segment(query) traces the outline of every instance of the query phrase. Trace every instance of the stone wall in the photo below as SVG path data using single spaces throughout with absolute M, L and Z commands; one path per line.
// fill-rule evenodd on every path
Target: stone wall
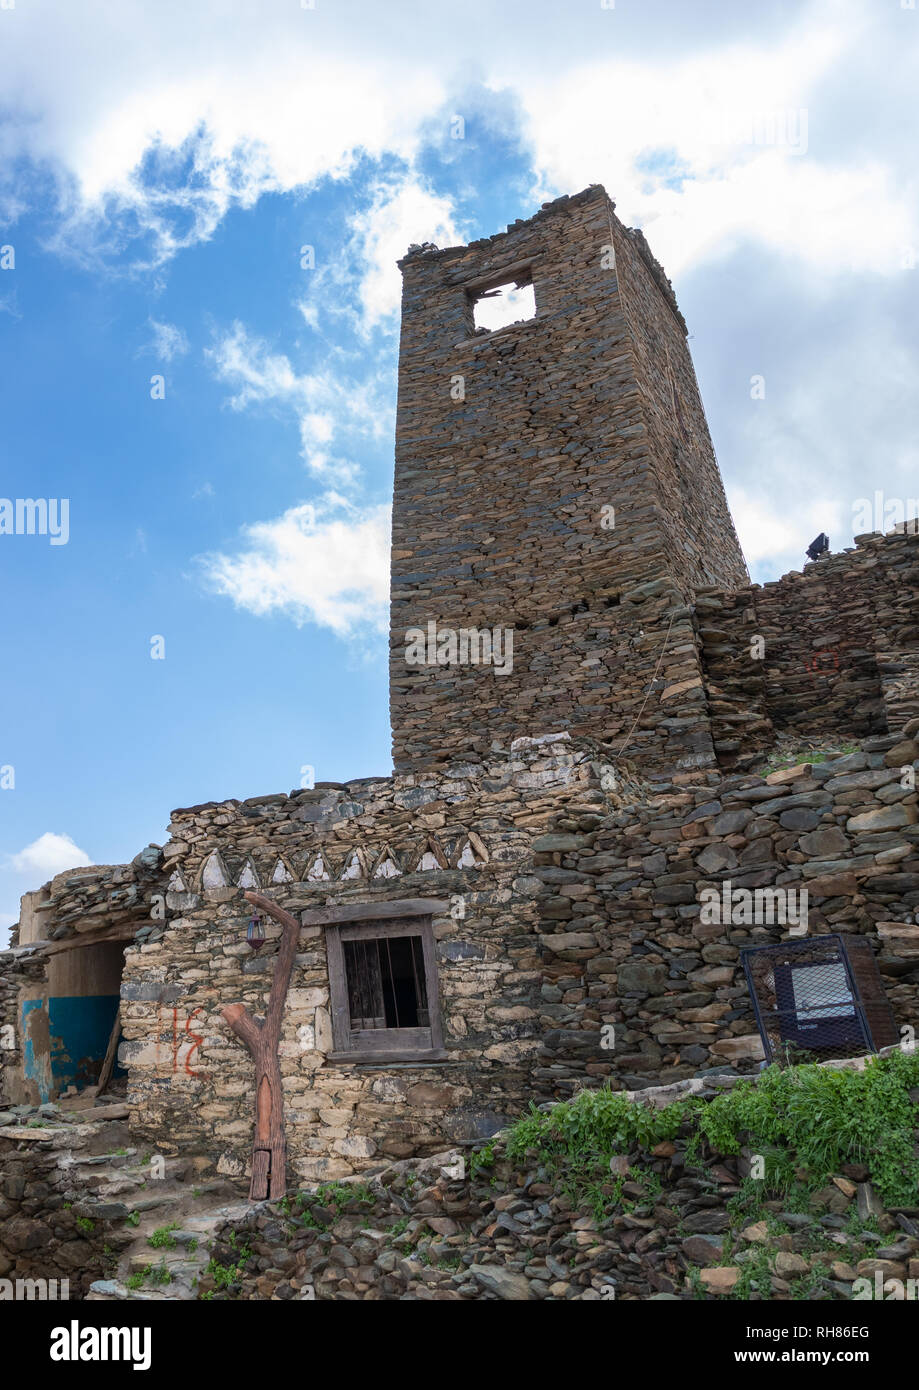
M 623 228 L 611 212 L 610 219 L 616 248 L 619 300 L 628 325 L 635 379 L 642 398 L 646 445 L 655 507 L 665 539 L 664 565 L 686 593 L 702 584 L 721 582 L 732 588 L 745 584 L 748 578 L 716 460 L 687 340 L 687 326 L 678 308 L 671 285 L 640 230 Z M 626 492 L 622 502 L 633 503 Z M 618 569 L 618 553 L 611 557 Z
M 535 1100 L 551 1100 L 608 1079 L 616 1089 L 681 1079 L 718 1067 L 749 1072 L 762 1055 L 739 958 L 741 947 L 780 939 L 783 927 L 705 924 L 699 917 L 704 888 L 807 887 L 809 934 L 855 930 L 876 946 L 896 1022 L 915 1025 L 919 1000 L 919 821 L 916 793 L 904 771 L 919 766 L 916 740 L 887 737 L 867 741 L 863 752 L 759 776 L 747 773 L 643 781 L 587 740 L 534 744 L 438 775 L 369 780 L 177 810 L 164 849 L 152 846 L 124 871 L 135 875 L 122 987 L 122 1064 L 127 1068 L 132 1134 L 168 1154 L 190 1150 L 236 1179 L 245 1174 L 253 1135 L 251 1060 L 220 1017 L 223 1006 L 241 1001 L 256 1015 L 264 1012 L 278 932 L 257 955 L 247 946 L 245 888 L 259 890 L 306 918 L 284 1018 L 281 1057 L 292 1173 L 304 1182 L 349 1176 L 383 1160 L 428 1153 L 489 1135 Z M 325 932 L 308 921 L 315 908 L 420 898 L 432 900 L 446 1055 L 442 1060 L 374 1063 L 333 1061 Z M 48 918 L 48 934 L 111 931 L 114 870 L 106 870 L 107 895 L 91 880 L 55 890 L 64 922 Z M 15 947 L 17 968 L 44 969 L 41 946 Z M 91 920 L 72 913 L 76 891 L 92 906 Z
M 93 1124 L 74 1125 L 45 1137 L 41 1130 L 29 1130 L 25 1140 L 20 1130 L 0 1126 L 0 1279 L 57 1281 L 51 1297 L 81 1299 L 88 1291 L 91 1283 L 109 1271 L 115 1252 L 132 1239 L 121 1227 L 128 1208 L 94 1192 L 92 1175 L 98 1162 L 100 1128 Z M 69 1281 L 69 1291 L 62 1290 L 61 1280 Z
M 640 235 L 621 226 L 603 189 L 597 186 L 556 201 L 496 237 L 445 250 L 418 248 L 404 259 L 392 552 L 391 707 L 397 773 L 440 767 L 455 756 L 481 761 L 497 741 L 566 729 L 604 741 L 630 739 L 629 754 L 648 766 L 705 765 L 714 761 L 702 696 L 697 646 L 685 602 L 692 584 L 738 585 L 747 579 L 708 434 L 682 323 L 669 285 Z M 513 630 L 513 670 L 497 676 L 489 665 L 407 663 L 408 632 L 441 629 Z M 472 301 L 481 288 L 517 277 L 533 279 L 537 316 L 494 332 L 472 331 Z
M 35 892 L 23 896 L 20 923 L 13 930 L 9 949 L 0 954 L 0 1030 L 0 1063 L 0 1101 L 37 1104 L 55 1099 L 72 1081 L 85 1086 L 91 1078 L 85 1070 L 85 1062 L 101 1064 L 120 987 L 119 949 L 150 919 L 154 893 L 159 885 L 160 848 L 149 845 L 128 865 L 89 866 L 63 872 Z M 61 1035 L 62 1004 L 105 995 L 108 1008 L 102 1031 L 96 1034 L 98 1059 L 67 1055 L 68 1038 Z M 80 1024 L 79 1004 L 71 1008 L 72 1020 Z M 12 1050 L 1 1044 L 6 1037 L 13 1037 Z M 86 1032 L 81 1029 L 80 1048 L 86 1045 Z
M 641 800 L 623 796 L 621 807 L 607 817 L 561 815 L 553 831 L 535 840 L 533 874 L 543 885 L 538 904 L 543 962 L 540 1065 L 531 1072 L 534 1089 L 556 1093 L 607 1080 L 617 1089 L 674 1081 L 720 1065 L 752 1070 L 763 1056 L 740 960 L 740 948 L 776 942 L 788 933 L 787 925 L 707 924 L 700 919 L 703 889 L 777 887 L 808 890 L 808 935 L 853 931 L 868 936 L 876 950 L 897 1025 L 918 1025 L 919 1013 L 919 825 L 915 784 L 919 747 L 915 740 L 867 740 L 864 751 L 767 775 L 709 776 L 706 786 L 655 784 Z M 615 1051 L 604 1038 L 603 1024 L 615 1027 Z
M 902 531 L 885 536 L 878 533 L 856 537 L 856 548 L 827 557 L 773 583 L 722 593 L 706 588 L 695 595 L 696 622 L 702 647 L 702 662 L 716 752 L 722 766 L 747 766 L 759 751 L 773 744 L 776 731 L 812 736 L 859 737 L 902 730 L 909 719 L 919 716 L 919 533 Z
M 877 948 L 896 1022 L 915 1024 L 919 995 L 919 819 L 903 768 L 919 766 L 917 745 L 888 738 L 869 742 L 865 752 L 762 776 L 709 774 L 705 784 L 612 780 L 600 752 L 554 744 L 542 759 L 509 756 L 480 775 L 472 766 L 446 783 L 436 778 L 368 782 L 176 812 L 165 857 L 179 872 L 167 901 L 181 915 L 145 931 L 128 953 L 123 996 L 133 1123 L 143 1133 L 219 1153 L 223 1172 L 242 1173 L 252 1137 L 250 1060 L 219 1018 L 219 1007 L 240 998 L 254 1013 L 263 1010 L 272 956 L 252 956 L 243 940 L 246 917 L 240 886 L 268 886 L 279 873 L 291 878 L 270 890 L 290 909 L 420 896 L 462 904 L 462 918 L 445 913 L 435 919 L 448 1060 L 418 1066 L 330 1063 L 327 970 L 322 929 L 304 926 L 281 1048 L 294 1170 L 306 1180 L 359 1172 L 381 1156 L 400 1157 L 486 1134 L 535 1098 L 550 1099 L 607 1079 L 620 1088 L 685 1078 L 708 1068 L 754 1069 L 762 1055 L 740 962 L 740 948 L 781 939 L 783 927 L 708 925 L 699 920 L 703 888 L 807 887 L 809 934 L 854 931 L 868 935 Z M 342 880 L 358 853 L 361 877 Z M 610 1047 L 604 1024 L 615 1026 L 615 1047 Z
M 284 1019 L 281 1049 L 289 1155 L 300 1178 L 335 1178 L 358 1171 L 379 1155 L 399 1157 L 490 1133 L 525 1106 L 532 1092 L 531 1067 L 539 1045 L 537 1004 L 541 980 L 535 900 L 541 882 L 531 874 L 531 841 L 564 805 L 577 815 L 608 810 L 595 755 L 561 743 L 540 757 L 538 748 L 507 755 L 484 767 L 457 767 L 445 778 L 372 779 L 241 802 L 215 803 L 174 812 L 164 856 L 168 871 L 167 920 L 146 925 L 126 952 L 121 1059 L 128 1068 L 133 1130 L 171 1152 L 183 1145 L 216 1155 L 225 1174 L 243 1173 L 253 1136 L 251 1060 L 220 1017 L 221 1007 L 241 1000 L 255 1015 L 264 1011 L 279 930 L 268 925 L 270 943 L 256 956 L 246 944 L 246 887 L 267 892 L 288 910 L 308 913 L 317 907 L 426 897 L 445 904 L 433 917 L 447 1058 L 439 1063 L 333 1063 L 325 934 L 319 926 L 304 926 Z
M 7 1101 L 36 1100 L 35 1066 L 52 1068 L 50 1028 L 20 1037 L 23 1001 L 46 1001 L 62 979 L 77 999 L 92 994 L 92 962 L 117 977 L 123 943 L 122 1048 L 134 1132 L 170 1154 L 188 1148 L 236 1179 L 246 1172 L 253 1132 L 251 1059 L 220 1016 L 230 1002 L 264 1010 L 279 933 L 255 956 L 245 941 L 247 888 L 268 894 L 304 921 L 280 1046 L 291 1166 L 301 1180 L 332 1179 L 490 1134 L 528 1105 L 604 1079 L 625 1088 L 723 1066 L 755 1067 L 759 1054 L 739 950 L 779 937 L 765 924 L 711 925 L 699 920 L 704 887 L 807 886 L 811 932 L 858 931 L 877 947 L 898 1023 L 915 1023 L 919 977 L 919 833 L 915 790 L 902 771 L 919 761 L 919 535 L 859 536 L 856 548 L 763 587 L 749 586 L 721 485 L 676 298 L 641 234 L 621 225 L 603 188 L 592 187 L 491 238 L 453 249 L 413 248 L 404 260 L 392 563 L 391 695 L 396 775 L 174 811 L 166 846 L 149 845 L 130 864 L 73 869 L 26 898 L 19 935 L 0 959 L 0 1028 L 13 1024 L 12 1047 L 0 1047 L 0 1081 Z M 344 1063 L 333 1058 L 326 937 L 314 909 L 430 899 L 446 1042 L 442 1060 Z M 406 663 L 408 630 L 510 630 L 512 666 Z M 852 757 L 760 777 L 750 772 L 779 735 L 866 740 Z M 472 327 L 475 295 L 513 279 L 534 283 L 537 317 L 490 334 Z
M 20 1099 L 18 1093 L 22 1071 L 22 1055 L 17 1003 L 22 980 L 17 967 L 16 954 L 11 950 L 0 951 L 0 1105 Z
M 459 1176 L 456 1155 L 389 1165 L 358 1185 L 301 1192 L 279 1204 L 261 1203 L 217 1231 L 209 1272 L 199 1285 L 199 1297 L 223 1299 L 584 1301 L 658 1299 L 919 1299 L 919 1232 L 914 1207 L 886 1206 L 872 1177 L 873 1151 L 860 1163 L 843 1162 L 833 1176 L 810 1174 L 798 1158 L 799 1191 L 784 1197 L 751 1180 L 751 1150 L 722 1154 L 702 1142 L 687 1119 L 670 1139 L 611 1154 L 606 1178 L 595 1181 L 588 1199 L 552 1172 L 536 1152 L 511 1161 L 500 1136 Z M 711 1076 L 705 1085 L 693 1085 L 693 1103 L 703 1105 L 731 1090 L 734 1078 Z M 637 1093 L 635 1100 L 658 1107 L 689 1098 L 689 1088 Z

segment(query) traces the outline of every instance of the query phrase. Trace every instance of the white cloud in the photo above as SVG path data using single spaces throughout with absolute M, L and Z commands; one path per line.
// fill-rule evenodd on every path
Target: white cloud
M 401 296 L 401 276 L 397 264 L 411 243 L 431 242 L 441 247 L 459 244 L 464 240 L 464 229 L 456 221 L 451 198 L 437 194 L 425 187 L 416 177 L 410 175 L 401 181 L 378 185 L 369 208 L 353 217 L 350 223 L 354 236 L 354 247 L 365 268 L 360 282 L 359 297 L 366 329 L 399 310 Z
M 368 629 L 386 631 L 388 620 L 391 509 L 386 505 L 358 508 L 336 493 L 328 493 L 317 502 L 294 506 L 274 520 L 243 527 L 244 547 L 236 554 L 217 553 L 200 557 L 205 581 L 214 591 L 231 598 L 235 605 L 256 615 L 283 614 L 300 626 L 310 622 L 326 627 L 344 638 Z
M 365 200 L 367 168 L 388 170 L 347 224 L 338 257 L 314 271 L 299 313 L 314 332 L 327 315 L 346 315 L 365 333 L 393 328 L 401 287 L 395 262 L 413 241 L 462 242 L 469 236 L 456 207 L 480 197 L 479 171 L 495 204 L 497 160 L 522 138 L 531 160 L 529 175 L 515 165 L 505 196 L 513 216 L 522 179 L 531 179 L 533 201 L 604 181 L 624 221 L 642 224 L 666 270 L 696 297 L 691 316 L 693 332 L 721 339 L 718 375 L 739 360 L 769 376 L 769 418 L 755 431 L 746 424 L 750 405 L 724 389 L 711 421 L 734 447 L 723 451 L 745 488 L 731 487 L 753 563 L 802 558 L 787 526 L 805 475 L 822 499 L 819 518 L 796 511 L 798 531 L 827 529 L 832 506 L 843 529 L 863 479 L 912 495 L 896 472 L 907 467 L 914 360 L 907 300 L 912 286 L 896 278 L 919 254 L 919 202 L 911 125 L 915 81 L 907 51 L 916 36 L 916 13 L 867 0 L 813 0 L 793 6 L 725 6 L 722 0 L 670 5 L 666 21 L 651 7 L 570 7 L 561 23 L 552 0 L 494 4 L 467 0 L 460 23 L 451 9 L 398 0 L 406 23 L 378 4 L 243 6 L 228 24 L 222 0 L 144 5 L 135 0 L 98 0 L 90 7 L 49 3 L 18 7 L 0 50 L 0 91 L 21 117 L 0 131 L 0 160 L 16 172 L 30 159 L 41 177 L 0 188 L 0 201 L 14 217 L 51 176 L 59 198 L 58 249 L 85 259 L 104 250 L 156 265 L 210 235 L 231 207 L 251 207 L 265 191 L 304 191 L 360 170 Z M 352 455 L 356 440 L 388 440 L 392 428 L 390 359 L 360 364 L 333 349 L 309 372 L 237 323 L 209 355 L 214 372 L 231 387 L 235 409 L 255 405 L 292 412 L 307 469 L 325 484 L 354 487 L 361 473 Z M 426 183 L 417 154 L 439 129 L 447 145 L 455 198 Z M 840 342 L 852 345 L 852 357 L 835 376 L 813 370 Z M 816 317 L 822 295 L 835 310 L 806 343 L 797 339 L 803 318 Z M 725 329 L 731 298 L 756 299 L 761 312 L 739 316 L 733 338 Z M 263 526 L 266 562 L 274 529 L 301 531 L 298 508 Z M 241 557 L 225 557 L 224 583 L 245 588 Z M 453 110 L 467 116 L 466 142 L 447 140 Z M 871 313 L 885 315 L 893 326 L 888 341 L 877 344 Z M 716 283 L 724 266 L 745 258 L 743 269 L 722 292 Z M 489 124 L 474 107 L 483 86 L 494 96 Z M 777 143 L 757 144 L 758 126 L 776 123 Z M 800 387 L 779 396 L 781 370 Z M 324 533 L 321 507 L 306 533 Z M 784 361 L 763 366 L 770 344 Z
M 534 289 L 532 285 L 516 288 L 499 287 L 500 293 L 494 292 L 476 302 L 474 314 L 475 326 L 492 331 L 507 326 L 515 322 L 533 317 L 536 311 Z
M 673 275 L 749 241 L 799 258 L 817 272 L 868 270 L 891 274 L 902 268 L 903 249 L 916 245 L 919 228 L 915 199 L 904 188 L 906 149 L 887 139 L 856 159 L 831 144 L 834 116 L 822 84 L 838 69 L 854 61 L 868 25 L 868 11 L 853 0 L 813 5 L 774 42 L 712 44 L 704 51 L 669 57 L 653 51 L 647 58 L 609 57 L 572 64 L 523 84 L 518 78 L 513 51 L 504 54 L 493 80 L 517 84 L 541 193 L 572 192 L 591 182 L 603 182 L 617 203 L 618 215 L 645 228 L 657 257 Z M 884 43 L 884 34 L 871 33 L 875 42 Z
M 22 850 L 9 856 L 8 867 L 17 872 L 37 875 L 44 881 L 67 869 L 89 865 L 93 862 L 86 853 L 76 845 L 69 836 L 46 831 Z
M 301 428 L 304 437 L 319 444 L 325 444 L 330 442 L 334 433 L 334 418 L 327 412 L 318 411 L 308 413 L 301 418 Z
M 189 350 L 189 343 L 186 335 L 182 329 L 166 322 L 161 322 L 151 319 L 150 324 L 153 331 L 153 341 L 150 349 L 154 355 L 166 361 L 171 361 L 175 356 L 187 354 Z
M 308 327 L 318 332 L 319 322 L 319 309 L 318 304 L 310 302 L 306 297 L 296 302 L 296 306 Z
M 56 178 L 62 220 L 55 243 L 62 252 L 83 257 L 137 243 L 138 260 L 156 264 L 211 234 L 231 206 L 251 207 L 263 193 L 302 190 L 352 174 L 359 159 L 396 159 L 410 169 L 424 138 L 449 123 L 449 111 L 471 75 L 522 112 L 540 191 L 567 192 L 602 179 L 626 216 L 654 229 L 654 250 L 675 271 L 748 236 L 827 268 L 887 261 L 918 241 L 909 125 L 888 99 L 896 93 L 909 111 L 914 82 L 900 56 L 915 38 L 913 13 L 867 0 L 812 0 L 772 15 L 765 6 L 675 5 L 668 18 L 587 7 L 559 18 L 551 3 L 494 5 L 468 0 L 460 24 L 451 10 L 398 1 L 412 16 L 394 25 L 390 8 L 369 3 L 302 10 L 296 5 L 239 7 L 228 24 L 222 0 L 201 0 L 194 6 L 98 0 L 91 7 L 52 3 L 18 7 L 0 50 L 0 89 L 21 114 L 0 136 L 0 157 L 15 171 L 27 160 Z M 360 293 L 370 323 L 393 311 L 397 284 L 392 263 L 411 239 L 455 240 L 449 203 L 414 182 L 364 217 L 369 267 Z M 801 130 L 776 149 L 738 141 L 735 126 L 749 118 L 794 116 L 807 111 L 807 158 L 799 153 Z M 13 216 L 26 205 L 30 190 L 7 183 L 3 190 Z M 877 89 L 867 106 L 858 80 L 863 71 Z M 673 158 L 675 179 L 659 168 L 662 152 Z
M 804 549 L 822 531 L 829 532 L 835 550 L 850 542 L 841 539 L 843 530 L 843 511 L 838 498 L 822 496 L 799 501 L 793 509 L 785 507 L 779 510 L 767 489 L 755 492 L 736 487 L 730 491 L 729 501 L 740 543 L 755 580 L 770 579 L 794 569 L 799 571 L 808 561 Z
M 456 216 L 453 197 L 430 188 L 410 166 L 395 174 L 377 179 L 361 190 L 362 206 L 347 218 L 348 237 L 339 258 L 320 261 L 312 272 L 310 294 L 297 300 L 295 305 L 307 326 L 318 333 L 321 314 L 324 318 L 345 320 L 348 327 L 368 339 L 371 331 L 380 326 L 385 333 L 395 332 L 401 300 L 402 277 L 397 264 L 411 244 L 432 243 L 440 247 L 461 244 L 469 234 L 469 226 Z
M 252 404 L 273 404 L 291 410 L 298 420 L 302 456 L 311 474 L 340 485 L 354 482 L 360 472 L 359 466 L 327 447 L 340 437 L 383 439 L 393 427 L 392 383 L 382 371 L 375 370 L 363 381 L 350 380 L 334 360 L 320 372 L 299 374 L 285 354 L 272 352 L 264 340 L 250 336 L 244 326 L 238 322 L 205 354 L 218 378 L 235 390 L 229 405 L 239 411 Z
M 231 206 L 251 207 L 262 193 L 305 188 L 326 177 L 346 177 L 360 155 L 413 157 L 424 117 L 443 100 L 442 80 L 429 64 L 406 63 L 401 43 L 374 44 L 366 28 L 329 10 L 304 11 L 294 4 L 237 8 L 229 22 L 221 0 L 200 0 L 193 11 L 170 2 L 151 7 L 126 0 L 99 0 L 81 13 L 71 5 L 21 6 L 5 29 L 0 59 L 0 84 L 6 105 L 19 107 L 20 119 L 6 131 L 0 149 L 10 165 L 24 158 L 55 173 L 65 221 L 55 242 L 59 249 L 84 258 L 140 240 L 140 259 L 158 265 L 180 248 L 208 238 Z

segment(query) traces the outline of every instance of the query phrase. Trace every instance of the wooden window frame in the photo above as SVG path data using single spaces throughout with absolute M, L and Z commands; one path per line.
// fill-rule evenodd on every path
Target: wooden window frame
M 446 1058 L 438 983 L 433 917 L 449 910 L 449 902 L 432 899 L 414 899 L 355 905 L 349 908 L 325 908 L 302 914 L 304 924 L 324 925 L 330 990 L 333 1051 L 326 1056 L 330 1062 L 423 1062 Z M 344 941 L 416 936 L 421 942 L 429 1020 L 428 1027 L 352 1030 L 343 946 Z

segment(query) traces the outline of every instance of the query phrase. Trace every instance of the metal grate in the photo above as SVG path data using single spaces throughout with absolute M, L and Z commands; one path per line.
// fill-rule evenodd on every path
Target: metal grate
M 404 937 L 362 938 L 343 942 L 351 1028 L 361 1030 L 430 1026 L 422 942 L 418 935 Z
M 898 1034 L 869 941 L 862 937 L 835 934 L 743 950 L 741 955 L 767 1062 L 790 1063 L 861 1055 L 898 1042 Z

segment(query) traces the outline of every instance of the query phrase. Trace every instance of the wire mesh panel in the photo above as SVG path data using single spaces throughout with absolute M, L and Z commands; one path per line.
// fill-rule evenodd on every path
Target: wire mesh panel
M 875 1050 L 899 1043 L 900 1037 L 870 942 L 863 936 L 843 937 L 844 946 L 861 1001 L 869 1033 Z
M 743 950 L 741 954 L 767 1061 L 781 1064 L 861 1055 L 897 1041 L 897 1032 L 869 943 L 862 938 L 832 935 Z

